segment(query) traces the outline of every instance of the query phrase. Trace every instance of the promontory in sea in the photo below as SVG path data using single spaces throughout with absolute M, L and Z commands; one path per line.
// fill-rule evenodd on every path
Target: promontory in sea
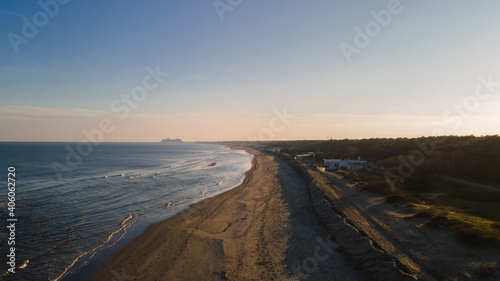
M 183 141 L 182 140 L 178 138 L 174 139 L 166 138 L 168 139 L 164 139 L 160 142 L 163 143 L 183 143 Z

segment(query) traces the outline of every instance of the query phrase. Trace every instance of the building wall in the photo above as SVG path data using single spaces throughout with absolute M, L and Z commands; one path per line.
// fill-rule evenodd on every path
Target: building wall
M 358 170 L 363 169 L 366 164 L 366 162 L 361 163 L 355 162 L 354 163 L 349 161 L 324 161 L 325 166 L 331 169 L 346 168 L 350 170 Z

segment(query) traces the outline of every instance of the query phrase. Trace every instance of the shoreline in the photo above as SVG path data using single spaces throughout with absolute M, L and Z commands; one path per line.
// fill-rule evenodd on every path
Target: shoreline
M 232 195 L 226 193 L 235 193 L 246 186 L 247 182 L 251 179 L 256 168 L 256 152 L 244 147 L 228 146 L 224 145 L 231 150 L 242 150 L 253 155 L 251 168 L 246 172 L 241 183 L 228 189 L 219 191 L 221 193 L 216 193 L 197 202 L 191 204 L 174 215 L 153 223 L 141 228 L 140 232 L 129 238 L 125 245 L 123 245 L 117 249 L 112 254 L 108 254 L 104 261 L 101 261 L 96 270 L 89 274 L 89 280 L 113 280 L 109 279 L 123 274 L 124 278 L 128 273 L 124 271 L 122 272 L 118 270 L 110 269 L 110 260 L 117 256 L 124 255 L 131 251 L 129 249 L 136 246 L 140 241 L 142 236 L 150 236 L 153 232 L 157 231 L 170 221 L 175 222 L 175 224 L 189 223 L 189 217 L 194 215 L 207 206 L 211 205 L 212 201 L 226 200 Z M 102 274 L 110 276 L 101 277 Z M 105 273 L 107 272 L 112 274 L 110 275 Z
M 311 202 L 307 184 L 290 165 L 268 153 L 245 147 L 246 151 L 253 154 L 252 167 L 247 173 L 242 184 L 228 191 L 197 203 L 175 216 L 152 225 L 106 260 L 102 265 L 88 280 L 111 280 L 119 278 L 123 280 L 299 280 L 368 280 L 367 276 L 346 259 L 340 248 L 320 221 Z
M 88 280 L 95 280 L 91 278 L 93 274 L 99 270 L 107 260 L 119 251 L 145 232 L 150 227 L 154 225 L 173 218 L 187 211 L 193 206 L 215 197 L 219 196 L 236 188 L 242 185 L 247 178 L 249 173 L 254 167 L 254 163 L 255 155 L 246 148 L 237 146 L 226 146 L 228 149 L 244 151 L 252 156 L 251 165 L 250 169 L 244 173 L 239 183 L 217 191 L 210 193 L 205 196 L 193 198 L 179 204 L 173 204 L 171 212 L 148 221 L 143 221 L 131 227 L 127 235 L 118 241 L 114 242 L 112 246 L 106 247 L 94 254 L 95 256 L 92 260 L 85 262 L 87 263 L 74 271 L 60 276 L 56 280 L 64 281 L 69 280 L 75 280 L 79 281 Z

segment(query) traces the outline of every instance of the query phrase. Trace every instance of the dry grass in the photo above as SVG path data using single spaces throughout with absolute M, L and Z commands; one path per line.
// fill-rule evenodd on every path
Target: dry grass
M 365 182 L 361 187 L 366 190 L 376 193 L 385 195 L 385 201 L 392 204 L 410 202 L 415 205 L 425 207 L 408 218 L 420 218 L 429 219 L 425 226 L 436 228 L 446 228 L 454 231 L 460 240 L 469 244 L 478 245 L 482 245 L 487 244 L 500 246 L 500 204 L 498 204 L 498 193 L 492 194 L 488 192 L 484 193 L 473 189 L 455 186 L 450 184 L 436 181 L 433 185 L 433 192 L 445 192 L 446 196 L 441 196 L 439 200 L 435 201 L 430 201 L 422 199 L 418 193 L 406 192 L 400 189 L 397 193 L 393 193 L 383 177 L 373 174 L 362 178 Z M 344 172 L 346 177 L 349 173 Z M 491 198 L 487 201 L 485 197 Z
M 385 202 L 388 203 L 392 204 L 396 203 L 400 203 L 407 202 L 407 198 L 405 196 L 398 194 L 390 194 L 385 197 Z
M 338 173 L 339 171 L 345 178 L 350 179 L 356 182 L 360 182 L 362 180 L 352 171 L 351 171 L 343 169 L 338 169 Z
M 435 214 L 426 225 L 427 226 L 435 228 L 437 228 L 449 225 L 449 223 L 448 218 L 446 214 Z
M 486 278 L 491 277 L 496 274 L 495 264 L 489 263 L 482 263 L 478 268 L 478 273 L 482 278 Z
M 231 269 L 226 272 L 222 272 L 222 278 L 226 280 L 234 281 L 238 281 L 242 280 L 239 275 L 236 269 Z
M 454 229 L 459 239 L 470 244 L 475 244 L 477 243 L 479 238 L 480 238 L 480 232 L 477 231 L 473 229 L 472 225 L 465 223 L 461 223 L 454 226 Z
M 412 217 L 421 218 L 429 218 L 429 219 L 435 216 L 437 212 L 433 210 L 427 209 L 423 209 L 425 210 L 421 210 L 412 215 Z
M 380 194 L 387 195 L 391 194 L 391 191 L 389 186 L 385 180 L 381 179 L 380 180 L 370 181 L 363 185 L 362 187 L 364 190 L 368 190 L 368 191 Z
M 473 244 L 495 245 L 500 247 L 500 230 L 494 227 L 499 223 L 493 221 L 475 216 L 470 215 L 463 213 L 454 212 L 450 212 L 449 217 L 454 223 L 453 228 L 461 240 L 468 243 Z
M 445 227 L 455 232 L 458 239 L 472 245 L 492 245 L 500 247 L 500 224 L 497 222 L 464 213 L 454 209 L 439 209 L 435 206 L 430 207 L 421 205 L 421 207 L 425 207 L 425 209 L 420 210 L 411 216 L 407 217 L 408 219 L 415 218 L 425 218 L 430 220 L 424 225 L 433 228 L 440 228 Z

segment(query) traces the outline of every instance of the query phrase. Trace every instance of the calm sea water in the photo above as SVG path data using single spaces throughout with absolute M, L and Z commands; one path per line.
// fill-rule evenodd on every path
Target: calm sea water
M 114 245 L 122 243 L 139 227 L 173 215 L 190 204 L 232 188 L 242 182 L 245 172 L 250 169 L 252 156 L 244 151 L 231 150 L 222 146 L 198 144 L 106 143 L 93 147 L 93 151 L 71 170 L 58 177 L 51 165 L 55 162 L 66 165 L 67 147 L 76 148 L 76 143 L 0 143 L 0 176 L 5 186 L 0 197 L 0 218 L 2 226 L 7 224 L 7 170 L 10 165 L 16 168 L 16 259 L 16 273 L 2 276 L 6 280 L 68 280 L 77 270 L 81 271 Z M 8 233 L 3 226 L 0 236 L 2 263 L 2 274 L 7 273 Z

